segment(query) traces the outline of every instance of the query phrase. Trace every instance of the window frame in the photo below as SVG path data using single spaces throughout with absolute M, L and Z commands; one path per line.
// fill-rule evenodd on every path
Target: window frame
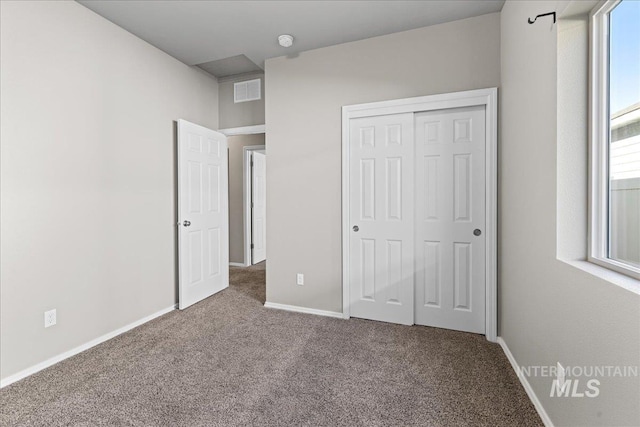
M 610 115 L 609 108 L 609 13 L 623 0 L 604 0 L 599 2 L 590 14 L 590 91 L 590 132 L 589 195 L 589 212 L 588 261 L 598 265 L 640 280 L 640 268 L 609 258 L 609 144 Z

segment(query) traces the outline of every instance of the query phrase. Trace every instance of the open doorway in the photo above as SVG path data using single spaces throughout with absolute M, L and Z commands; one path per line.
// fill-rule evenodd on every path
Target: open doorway
M 229 158 L 229 265 L 237 267 L 247 267 L 266 260 L 266 159 L 265 126 L 251 126 L 239 128 L 220 130 L 228 136 Z

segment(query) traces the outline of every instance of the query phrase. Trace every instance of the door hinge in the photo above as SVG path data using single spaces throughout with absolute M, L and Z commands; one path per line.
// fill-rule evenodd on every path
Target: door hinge
M 251 203 L 251 208 L 255 207 L 254 206 L 254 204 L 252 201 Z
M 255 166 L 254 165 L 253 161 L 251 161 L 250 164 L 251 167 Z
M 253 242 L 251 245 L 251 249 L 254 249 L 254 245 Z

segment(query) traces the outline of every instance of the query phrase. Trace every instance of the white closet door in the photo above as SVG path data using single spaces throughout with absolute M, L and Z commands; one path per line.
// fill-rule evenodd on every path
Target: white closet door
M 350 236 L 349 240 L 350 262 L 350 316 L 409 325 L 414 323 L 413 309 L 414 233 L 414 148 L 413 113 L 355 119 L 350 121 Z
M 416 148 L 416 279 L 415 320 L 417 324 L 478 333 L 485 333 L 485 111 L 483 106 L 420 113 L 415 116 Z
M 252 154 L 252 162 L 253 166 L 252 173 L 252 255 L 252 265 L 266 260 L 266 152 L 262 150 L 256 151 Z

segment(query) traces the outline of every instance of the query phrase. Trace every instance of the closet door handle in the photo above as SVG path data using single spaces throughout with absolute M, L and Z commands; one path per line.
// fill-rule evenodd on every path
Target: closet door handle
M 353 226 L 353 231 L 356 232 L 360 231 L 359 230 L 359 227 L 356 225 Z

